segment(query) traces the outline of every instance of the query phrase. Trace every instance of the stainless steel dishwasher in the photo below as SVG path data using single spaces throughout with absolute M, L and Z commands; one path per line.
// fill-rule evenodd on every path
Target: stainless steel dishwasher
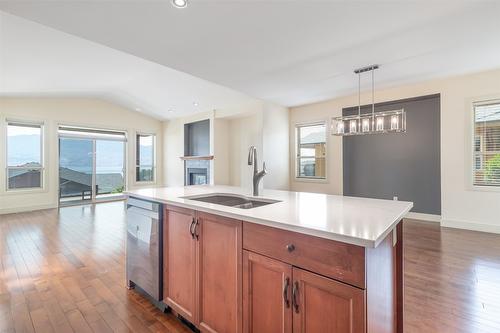
M 127 239 L 126 262 L 126 270 L 127 282 L 129 289 L 137 286 L 145 292 L 156 301 L 162 301 L 162 283 L 163 279 L 162 256 L 162 209 L 161 204 L 131 197 L 127 199 Z

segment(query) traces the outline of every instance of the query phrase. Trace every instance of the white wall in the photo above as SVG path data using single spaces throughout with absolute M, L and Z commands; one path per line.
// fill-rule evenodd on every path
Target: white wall
M 248 165 L 247 160 L 249 146 L 257 146 L 259 163 L 258 168 L 262 170 L 262 162 L 266 161 L 268 172 L 261 183 L 261 187 L 273 189 L 288 189 L 289 185 L 288 165 L 289 159 L 288 140 L 289 112 L 287 108 L 268 103 L 260 102 L 236 114 L 220 113 L 216 111 L 206 112 L 187 117 L 179 118 L 164 122 L 163 127 L 165 152 L 164 157 L 164 185 L 169 186 L 183 186 L 184 180 L 184 164 L 179 157 L 183 155 L 184 139 L 184 124 L 205 119 L 211 119 L 211 148 L 214 158 L 212 165 L 212 183 L 218 185 L 229 185 L 245 187 L 251 190 L 253 167 Z
M 265 161 L 268 174 L 261 180 L 260 188 L 288 190 L 289 186 L 289 149 L 288 145 L 289 139 L 289 109 L 270 103 L 262 103 L 259 109 L 251 114 L 233 119 L 229 120 L 230 154 L 230 184 L 236 186 L 240 186 L 252 189 L 253 167 L 248 165 L 248 155 L 249 147 L 253 145 L 257 147 L 258 160 L 258 171 L 262 170 Z
M 128 139 L 127 162 L 127 182 L 128 188 L 134 188 L 142 185 L 135 182 L 135 133 L 140 132 L 157 134 L 157 178 L 155 184 L 147 184 L 147 186 L 154 186 L 162 183 L 162 126 L 161 121 L 98 99 L 70 98 L 11 98 L 1 97 L 0 103 L 0 213 L 14 212 L 28 210 L 57 207 L 58 203 L 58 139 L 57 130 L 59 124 L 121 130 L 126 131 Z M 44 159 L 45 175 L 44 188 L 40 190 L 16 191 L 6 191 L 6 155 L 5 148 L 6 128 L 5 119 L 23 121 L 35 121 L 44 123 Z
M 213 161 L 213 168 L 214 184 L 221 185 L 230 185 L 229 154 L 229 144 L 230 140 L 229 133 L 229 121 L 224 118 L 214 118 L 213 130 L 214 134 L 213 139 L 213 148 L 215 157 Z
M 210 143 L 211 154 L 214 153 L 213 147 L 214 137 L 213 125 L 214 111 L 195 114 L 191 116 L 173 119 L 163 123 L 164 151 L 163 185 L 168 186 L 184 186 L 184 161 L 179 158 L 184 156 L 184 124 L 198 121 L 208 119 L 210 120 L 210 135 L 211 145 Z M 211 172 L 211 183 L 213 183 L 214 172 Z M 213 171 L 213 162 L 211 165 Z
M 288 108 L 282 107 L 274 104 L 266 103 L 263 110 L 263 159 L 266 163 L 268 174 L 263 178 L 264 187 L 270 189 L 289 190 L 289 166 L 290 156 L 288 147 L 289 137 L 289 112 Z
M 495 98 L 500 98 L 500 70 L 485 72 L 397 87 L 376 92 L 376 102 L 381 102 L 439 93 L 441 94 L 441 159 L 442 225 L 480 230 L 500 232 L 500 191 L 475 189 L 471 186 L 470 173 L 472 162 L 471 150 L 472 140 L 472 112 L 471 101 Z M 295 163 L 291 162 L 291 190 L 338 194 L 342 194 L 342 138 L 328 136 L 328 158 L 327 173 L 328 179 L 326 183 L 315 183 L 296 181 L 293 172 Z M 341 114 L 342 108 L 357 105 L 357 96 L 349 96 L 290 109 L 290 134 L 294 129 L 294 124 L 328 118 Z M 362 103 L 370 103 L 370 95 L 366 93 L 362 95 Z M 295 148 L 295 136 L 290 135 L 290 151 Z M 291 161 L 295 161 L 291 155 Z
M 261 109 L 253 114 L 238 118 L 231 119 L 229 123 L 229 135 L 230 139 L 229 148 L 230 153 L 229 155 L 230 185 L 244 187 L 248 189 L 252 189 L 253 166 L 248 166 L 248 154 L 250 146 L 256 146 L 259 162 L 258 169 L 262 170 L 263 132 L 262 119 L 263 117 Z

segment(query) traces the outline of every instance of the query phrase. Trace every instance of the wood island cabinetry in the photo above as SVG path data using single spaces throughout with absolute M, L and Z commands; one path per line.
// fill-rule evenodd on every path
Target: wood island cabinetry
M 164 214 L 164 284 L 164 302 L 180 315 L 204 332 L 217 333 L 229 332 L 240 333 L 242 329 L 242 271 L 241 267 L 242 251 L 242 222 L 222 217 L 173 206 L 166 206 Z
M 173 206 L 166 205 L 164 216 L 164 302 L 176 312 L 203 332 L 220 333 L 397 333 L 402 333 L 402 240 L 396 235 L 401 235 L 402 222 L 375 249 L 335 241 Z

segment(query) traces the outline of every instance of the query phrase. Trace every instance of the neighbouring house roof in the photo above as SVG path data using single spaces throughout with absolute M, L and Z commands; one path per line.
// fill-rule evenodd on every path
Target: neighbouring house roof
M 63 179 L 67 181 L 71 181 L 77 183 L 89 186 L 90 188 L 92 185 L 92 175 L 67 168 L 60 168 L 59 171 L 59 178 Z
M 123 184 L 123 176 L 119 173 L 97 173 L 96 176 L 96 183 L 98 184 L 100 191 L 112 190 L 124 185 Z M 76 171 L 71 169 L 65 168 L 60 168 L 59 177 L 64 180 L 92 187 L 92 175 Z
M 70 182 L 82 185 L 91 188 L 92 186 L 92 175 L 67 168 L 61 167 L 59 171 L 60 184 L 62 184 Z M 103 191 L 111 191 L 122 186 L 123 186 L 123 176 L 119 173 L 105 173 L 101 174 L 96 174 L 96 181 L 99 186 L 99 189 Z M 27 175 L 33 170 L 25 169 L 9 169 L 9 178 L 19 178 Z M 23 165 L 24 168 L 30 165 Z
M 309 144 L 324 143 L 325 141 L 325 133 L 319 132 L 313 132 L 315 133 L 311 133 L 306 136 L 302 138 L 301 137 L 300 143 L 303 144 Z
M 483 122 L 500 121 L 500 104 L 492 104 L 490 105 L 484 105 L 476 106 L 475 109 L 475 118 L 476 122 Z

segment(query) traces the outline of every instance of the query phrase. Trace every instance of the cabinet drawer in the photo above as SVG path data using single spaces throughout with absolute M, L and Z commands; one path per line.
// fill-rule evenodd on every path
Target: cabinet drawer
M 243 225 L 243 247 L 248 250 L 268 256 L 285 262 L 293 265 L 364 289 L 365 287 L 365 249 L 362 247 L 343 243 L 316 237 L 246 222 Z

